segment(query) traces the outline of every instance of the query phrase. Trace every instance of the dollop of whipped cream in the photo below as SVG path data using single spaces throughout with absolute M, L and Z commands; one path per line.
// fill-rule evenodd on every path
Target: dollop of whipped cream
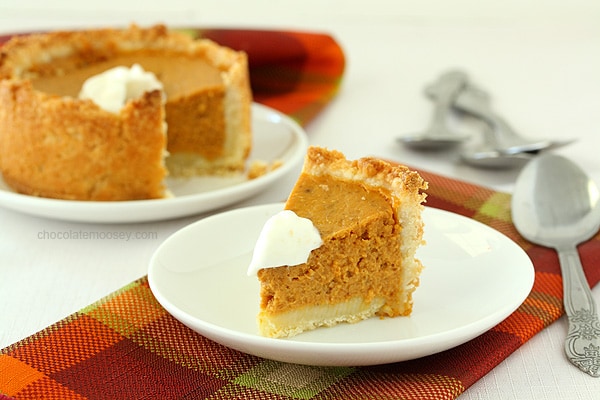
M 311 251 L 321 246 L 323 242 L 319 232 L 310 219 L 300 217 L 292 211 L 285 210 L 276 214 L 267 220 L 260 234 L 255 246 L 253 256 L 248 269 L 248 275 L 255 275 L 260 269 L 277 267 L 286 265 L 292 266 L 304 263 L 308 260 Z
M 127 101 L 140 97 L 146 92 L 154 90 L 163 90 L 163 86 L 153 73 L 145 71 L 140 65 L 135 64 L 130 68 L 123 66 L 115 67 L 93 76 L 87 79 L 82 86 L 79 96 L 80 99 L 89 99 L 107 111 L 118 114 Z

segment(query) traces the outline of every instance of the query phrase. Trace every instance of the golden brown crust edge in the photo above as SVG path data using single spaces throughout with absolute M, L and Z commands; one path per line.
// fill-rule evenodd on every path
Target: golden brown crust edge
M 414 200 L 420 203 L 425 201 L 426 195 L 423 191 L 428 188 L 428 183 L 416 172 L 403 165 L 393 165 L 383 160 L 371 157 L 365 157 L 352 161 L 347 160 L 341 152 L 334 150 L 330 150 L 315 146 L 311 146 L 307 151 L 306 160 L 303 171 L 310 174 L 317 175 L 327 173 L 342 178 L 365 181 L 365 183 L 378 187 L 384 187 L 396 194 L 403 196 L 407 194 L 415 196 Z
M 29 82 L 19 83 L 9 80 L 0 81 L 0 105 L 10 105 L 12 110 L 0 107 L 0 169 L 7 184 L 24 194 L 54 198 L 85 200 L 122 200 L 160 198 L 165 196 L 164 178 L 167 172 L 162 162 L 166 140 L 163 125 L 162 95 L 159 91 L 149 92 L 139 99 L 128 102 L 120 114 L 113 114 L 98 108 L 95 103 L 47 95 L 33 90 Z M 121 146 L 133 142 L 137 146 Z M 111 171 L 109 180 L 106 171 Z M 56 163 L 54 157 L 60 157 Z

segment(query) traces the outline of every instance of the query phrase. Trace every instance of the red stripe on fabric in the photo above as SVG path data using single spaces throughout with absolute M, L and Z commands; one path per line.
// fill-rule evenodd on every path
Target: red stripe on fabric
M 44 373 L 49 374 L 83 361 L 87 358 L 113 345 L 123 337 L 96 320 L 85 315 L 75 314 L 57 323 L 41 333 L 8 348 L 7 354 L 24 362 Z
M 227 384 L 227 379 L 220 379 L 174 363 L 151 352 L 139 346 L 129 339 L 124 339 L 79 363 L 72 365 L 68 368 L 50 375 L 54 380 L 89 398 L 115 399 L 120 398 L 146 398 L 151 399 L 180 398 L 185 395 L 193 394 L 197 398 L 206 398 Z
M 510 333 L 491 330 L 464 344 L 441 353 L 406 362 L 363 368 L 367 372 L 402 374 L 437 374 L 444 375 L 458 379 L 467 388 L 488 372 L 513 352 L 522 344 L 520 338 Z

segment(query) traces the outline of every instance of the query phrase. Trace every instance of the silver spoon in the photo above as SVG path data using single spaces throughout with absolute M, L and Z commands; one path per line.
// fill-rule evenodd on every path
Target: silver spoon
M 469 85 L 462 90 L 456 97 L 453 104 L 456 109 L 486 121 L 492 129 L 493 134 L 489 139 L 489 143 L 490 147 L 500 153 L 511 155 L 527 152 L 535 152 L 551 148 L 561 147 L 574 141 L 572 140 L 557 141 L 555 140 L 530 140 L 518 134 L 503 118 L 498 115 L 491 109 L 490 104 L 489 95 L 482 90 Z
M 455 98 L 458 94 L 465 86 L 467 82 L 467 75 L 460 71 L 451 71 L 444 74 L 433 84 L 428 87 L 425 92 L 435 92 L 435 106 L 431 122 L 429 126 L 424 132 L 397 137 L 397 141 L 411 148 L 423 150 L 431 150 L 442 149 L 454 146 L 463 142 L 469 138 L 469 135 L 464 135 L 451 131 L 447 125 L 447 120 Z
M 569 360 L 581 370 L 595 377 L 600 377 L 600 324 L 594 300 L 584 274 L 576 245 L 589 239 L 598 232 L 600 225 L 600 196 L 597 186 L 578 166 L 561 156 L 550 154 L 542 154 L 524 167 L 517 180 L 512 200 L 512 217 L 517 230 L 529 241 L 545 246 L 554 248 L 558 252 L 563 279 L 564 304 L 569 324 L 569 329 L 565 344 L 565 351 Z

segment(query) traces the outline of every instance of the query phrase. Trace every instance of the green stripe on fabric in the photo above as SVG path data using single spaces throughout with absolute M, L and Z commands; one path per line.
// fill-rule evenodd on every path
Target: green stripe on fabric
M 286 396 L 296 399 L 310 399 L 340 379 L 352 373 L 356 368 L 338 367 L 316 367 L 294 364 L 284 363 L 270 360 L 266 360 L 234 380 L 236 384 L 256 389 L 264 392 Z

